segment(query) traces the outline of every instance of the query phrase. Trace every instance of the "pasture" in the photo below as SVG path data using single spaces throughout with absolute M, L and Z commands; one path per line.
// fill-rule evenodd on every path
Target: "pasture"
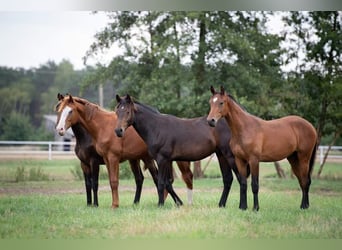
M 7 239 L 141 239 L 284 239 L 341 239 L 342 232 L 342 163 L 326 163 L 321 179 L 313 178 L 310 193 L 310 209 L 300 210 L 301 191 L 296 178 L 291 178 L 288 164 L 284 162 L 280 163 L 288 175 L 288 179 L 278 179 L 273 164 L 263 163 L 260 168 L 260 190 L 259 194 L 260 212 L 252 212 L 253 204 L 249 178 L 248 181 L 248 210 L 244 211 L 239 210 L 239 185 L 235 179 L 225 208 L 219 208 L 218 203 L 223 186 L 217 162 L 211 161 L 205 173 L 207 178 L 194 180 L 194 205 L 187 205 L 185 184 L 180 179 L 176 179 L 174 184 L 175 190 L 186 205 L 177 208 L 169 196 L 165 202 L 165 206 L 161 208 L 157 207 L 158 198 L 157 191 L 150 177 L 146 174 L 140 205 L 133 205 L 135 186 L 134 179 L 120 179 L 119 191 L 120 207 L 116 210 L 111 209 L 111 195 L 107 179 L 101 179 L 99 189 L 99 208 L 86 207 L 84 183 L 80 180 L 76 180 L 71 171 L 80 163 L 76 160 L 0 160 L 0 239 Z M 17 168 L 25 168 L 27 174 L 34 168 L 48 179 L 16 181 Z M 314 177 L 318 168 L 316 163 L 313 175 Z

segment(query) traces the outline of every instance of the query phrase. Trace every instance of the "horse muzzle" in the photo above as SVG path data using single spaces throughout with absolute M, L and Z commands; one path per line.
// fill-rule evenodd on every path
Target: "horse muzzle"
M 58 128 L 60 129 L 56 129 L 58 133 L 60 136 L 64 136 L 65 134 L 65 130 L 62 128 Z
M 217 121 L 213 118 L 211 119 L 207 119 L 208 124 L 212 127 L 215 127 L 217 123 Z
M 117 136 L 119 137 L 123 137 L 125 130 L 121 128 L 117 128 L 114 130 Z

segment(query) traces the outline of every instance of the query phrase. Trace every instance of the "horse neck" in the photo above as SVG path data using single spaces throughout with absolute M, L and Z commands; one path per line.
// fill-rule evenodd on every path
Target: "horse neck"
M 229 101 L 228 102 L 229 113 L 225 117 L 229 126 L 231 130 L 232 136 L 236 135 L 240 135 L 247 126 L 248 126 L 249 122 L 249 114 L 243 110 L 240 106 L 228 97 Z
M 77 103 L 76 106 L 78 113 L 80 117 L 79 122 L 82 127 L 88 132 L 91 137 L 96 139 L 101 131 L 101 122 L 99 123 L 98 121 L 102 119 L 98 119 L 96 118 L 100 115 L 99 113 L 105 111 L 96 110 L 92 115 L 91 119 L 90 119 L 86 117 L 90 114 L 87 114 L 85 105 L 83 104 Z
M 137 110 L 133 113 L 135 113 L 133 124 L 133 126 L 138 133 L 143 139 L 144 141 L 149 140 L 147 139 L 152 137 L 150 136 L 148 135 L 153 131 L 155 132 L 156 127 L 158 127 L 157 122 L 156 124 L 157 118 L 156 120 L 158 114 L 154 113 L 143 106 L 139 104 L 135 104 L 137 105 Z

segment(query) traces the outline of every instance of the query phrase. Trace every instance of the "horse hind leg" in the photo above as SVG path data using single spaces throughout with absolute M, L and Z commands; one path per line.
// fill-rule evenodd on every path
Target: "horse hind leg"
M 311 178 L 309 168 L 309 160 L 307 160 L 302 156 L 296 152 L 295 152 L 287 158 L 292 168 L 293 173 L 296 175 L 302 191 L 302 199 L 300 209 L 305 209 L 309 208 L 309 190 L 311 183 Z
M 177 164 L 180 171 L 182 175 L 182 178 L 185 183 L 187 187 L 187 192 L 188 204 L 191 205 L 192 205 L 193 201 L 193 174 L 190 168 L 190 162 L 185 162 L 177 161 Z

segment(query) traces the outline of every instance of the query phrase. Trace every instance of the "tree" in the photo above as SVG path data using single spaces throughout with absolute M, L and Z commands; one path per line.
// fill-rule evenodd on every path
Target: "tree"
M 296 89 L 300 90 L 298 98 L 293 103 L 298 111 L 315 125 L 318 133 L 318 145 L 321 142 L 323 135 L 327 135 L 334 134 L 332 141 L 336 140 L 342 129 L 342 112 L 341 108 L 342 100 L 342 66 L 342 13 L 337 11 L 325 12 L 293 12 L 285 19 L 288 25 L 297 37 L 293 38 L 305 53 L 305 57 L 302 62 L 298 62 L 297 72 L 293 74 L 296 78 L 291 80 Z M 292 51 L 292 56 L 298 52 Z
M 4 122 L 2 129 L 3 129 L 1 137 L 2 140 L 30 140 L 32 137 L 34 130 L 32 125 L 31 124 L 29 117 L 26 115 L 14 112 L 11 112 L 11 113 L 8 118 Z
M 142 12 L 117 12 L 109 13 L 112 22 L 100 32 L 95 35 L 96 40 L 87 53 L 86 58 L 109 48 L 114 44 L 120 45 L 124 51 L 123 55 L 114 59 L 108 67 L 100 66 L 93 77 L 101 80 L 110 79 L 119 93 L 128 93 L 153 106 L 159 108 L 161 112 L 173 114 L 182 117 L 197 117 L 206 114 L 208 109 L 209 87 L 213 84 L 227 84 L 233 93 L 241 96 L 242 103 L 256 114 L 265 118 L 277 117 L 281 111 L 281 88 L 284 81 L 280 69 L 280 57 L 283 52 L 279 45 L 281 37 L 268 34 L 265 27 L 266 15 L 260 12 L 228 12 L 224 11 L 204 12 L 164 12 L 144 11 Z

